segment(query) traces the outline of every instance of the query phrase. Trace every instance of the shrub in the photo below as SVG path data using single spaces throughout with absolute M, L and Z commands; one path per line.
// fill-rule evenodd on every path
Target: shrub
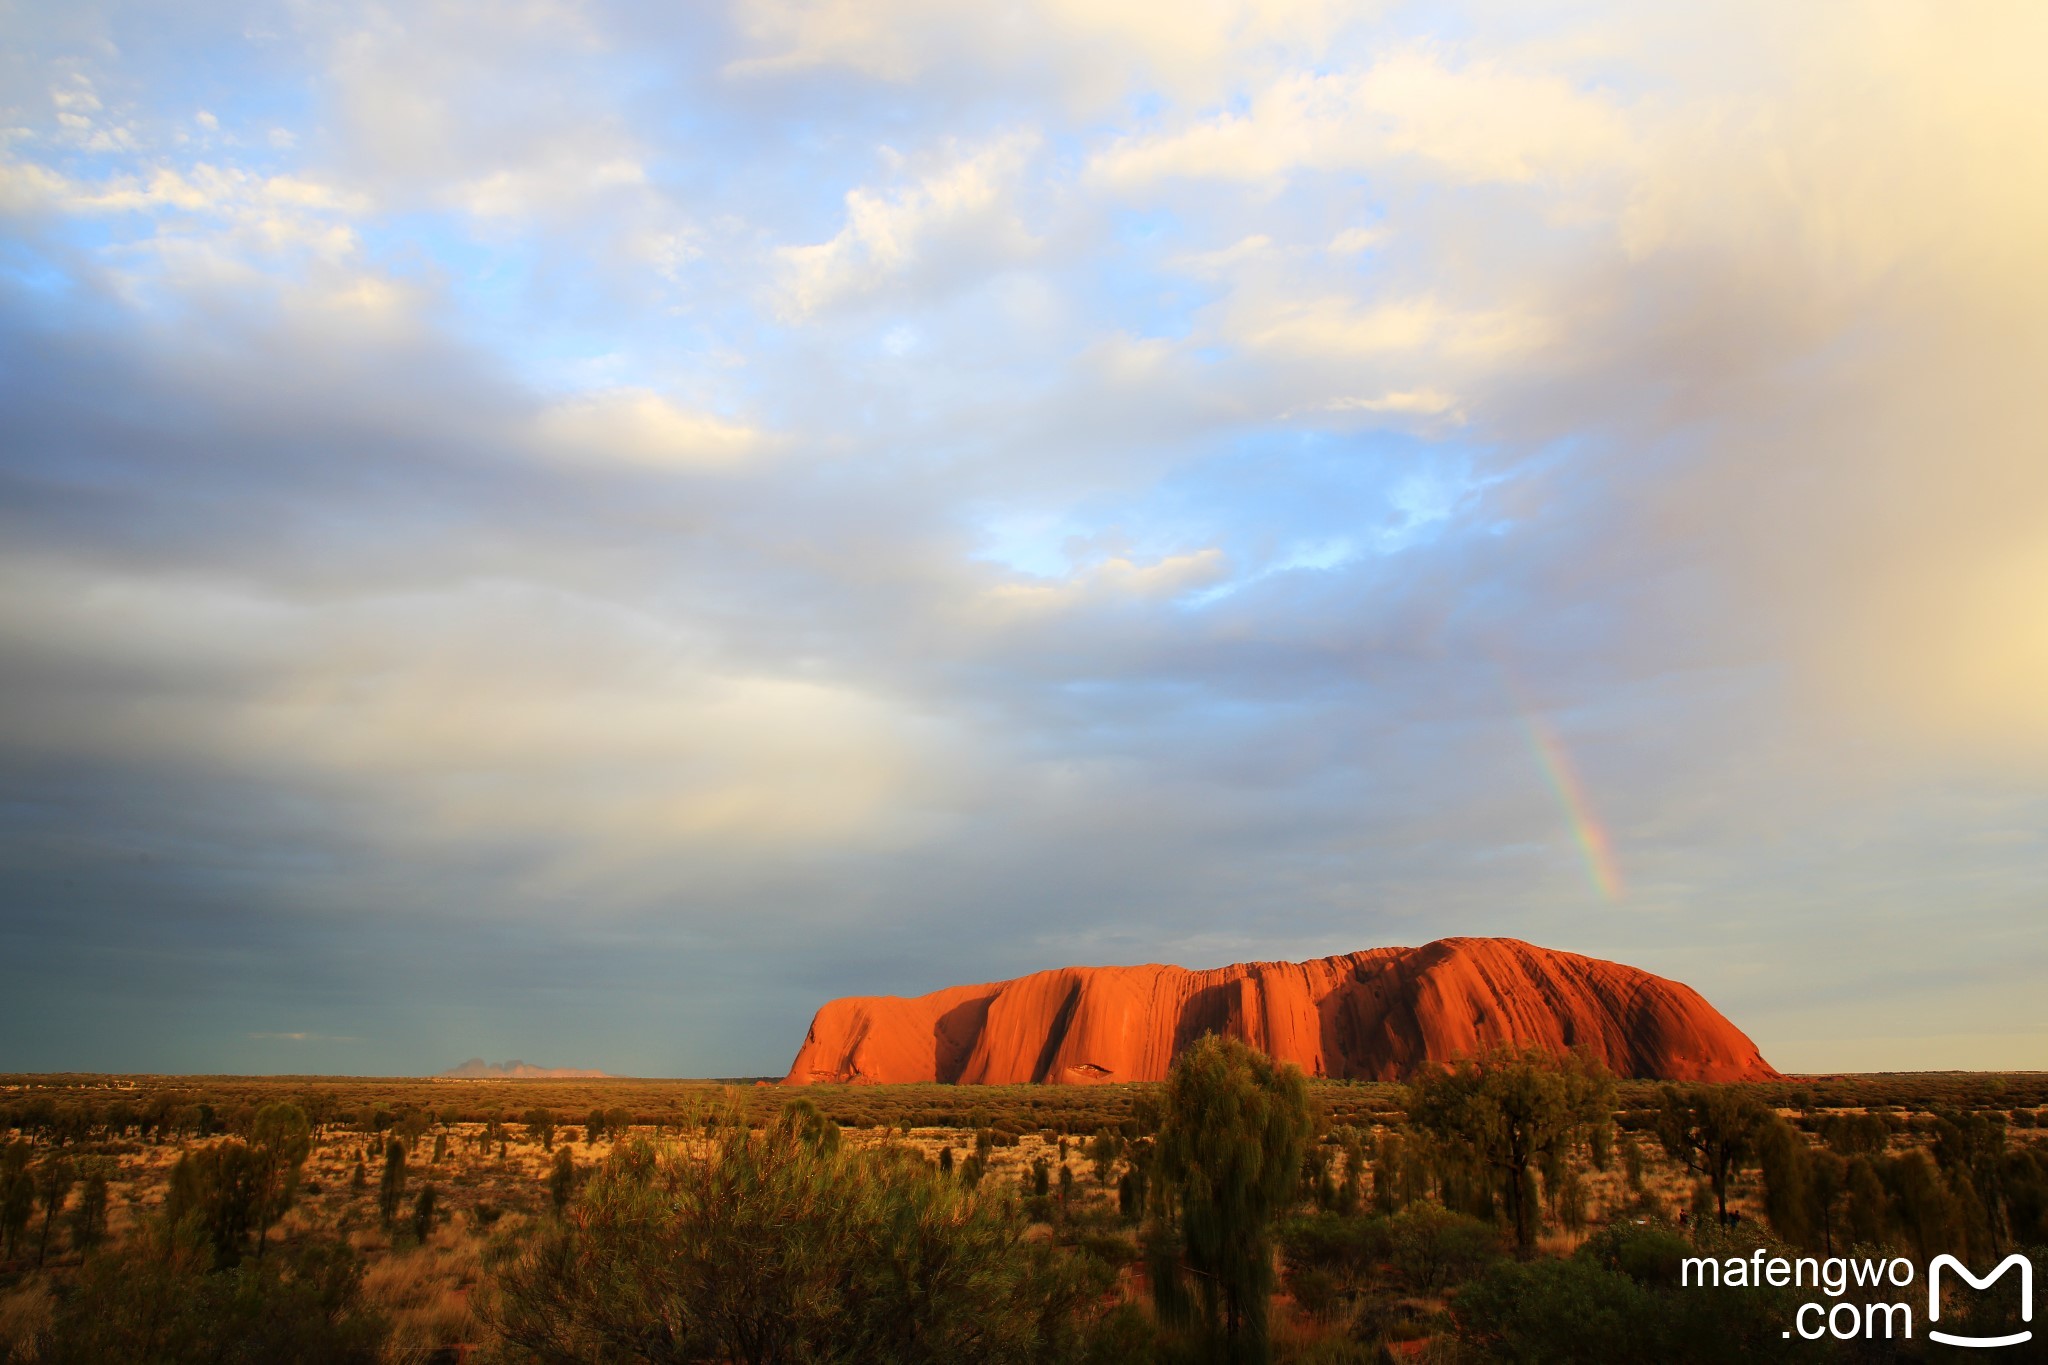
M 1397 1277 L 1417 1293 L 1433 1293 L 1474 1276 L 1504 1254 L 1498 1232 L 1486 1222 L 1427 1203 L 1414 1204 L 1388 1220 L 1386 1234 L 1391 1244 L 1390 1258 Z
M 541 1361 L 871 1359 L 906 1362 L 1017 1359 L 1078 1338 L 1077 1310 L 1107 1284 L 1086 1262 L 1022 1240 L 1025 1225 L 1006 1201 L 974 1193 L 899 1152 L 824 1144 L 797 1118 L 754 1133 L 730 1110 L 709 1132 L 708 1149 L 696 1155 L 642 1141 L 622 1144 L 591 1175 L 576 1206 L 505 1274 L 490 1313 L 503 1339 Z
M 388 1326 L 361 1301 L 361 1263 L 342 1242 L 311 1241 L 285 1248 L 262 1265 L 252 1263 L 233 1270 L 212 1271 L 213 1250 L 196 1221 L 176 1227 L 159 1221 L 130 1239 L 120 1250 L 91 1257 L 58 1311 L 37 1359 L 52 1365 L 91 1365 L 114 1361 L 145 1361 L 152 1365 L 263 1365 L 284 1360 L 309 1365 L 371 1365 L 380 1360 Z

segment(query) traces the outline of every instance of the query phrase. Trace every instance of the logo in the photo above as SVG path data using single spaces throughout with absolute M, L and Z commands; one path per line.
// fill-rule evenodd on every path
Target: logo
M 1941 1307 L 1940 1276 L 1944 1266 L 1952 1269 L 1974 1289 L 1986 1290 L 2008 1270 L 2017 1267 L 2020 1273 L 2021 1295 L 2021 1320 L 2031 1322 L 2033 1314 L 2033 1284 L 2031 1262 L 2022 1254 L 2014 1252 L 1983 1278 L 1977 1277 L 1953 1255 L 1943 1254 L 1934 1258 L 1928 1270 L 1930 1324 L 1939 1320 Z M 1931 1340 L 1959 1347 L 1988 1348 L 2024 1343 L 2032 1338 L 2031 1330 L 2026 1330 L 2000 1337 L 1976 1337 L 1950 1334 L 1930 1328 L 1928 1335 Z

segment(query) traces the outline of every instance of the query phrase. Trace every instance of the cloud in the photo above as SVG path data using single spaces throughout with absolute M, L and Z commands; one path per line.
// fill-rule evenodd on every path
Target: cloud
M 678 407 L 662 396 L 642 389 L 617 389 L 579 396 L 555 404 L 539 417 L 538 432 L 544 447 L 564 460 L 618 461 L 655 467 L 713 469 L 730 466 L 762 452 L 770 444 L 765 436 L 747 426 Z
M 617 1029 L 577 1049 L 645 1072 L 777 1070 L 816 996 L 985 978 L 1078 958 L 1268 958 L 1495 930 L 1637 962 L 1697 984 L 1766 1044 L 1890 1029 L 1905 982 L 1927 1039 L 2023 1035 L 2042 968 L 2042 843 L 1987 835 L 2040 828 L 2048 745 L 2044 484 L 2033 393 L 2048 359 L 2048 208 L 2031 10 L 1960 25 L 1903 9 L 1383 16 L 1353 6 L 1047 4 L 985 12 L 914 4 L 646 8 L 537 4 L 294 11 L 253 46 L 203 8 L 145 22 L 115 6 L 88 43 L 50 15 L 25 16 L 0 192 L 13 236 L 0 293 L 0 858 L 16 891 L 1 906 L 0 1030 L 46 1049 L 36 1012 L 65 1002 L 107 1059 L 140 1038 L 255 1039 L 279 1020 L 341 1020 L 350 1067 L 415 1071 L 478 1048 L 406 1050 L 469 1029 L 531 1056 L 573 1030 Z M 1619 910 L 1592 896 L 1516 711 L 1545 716 L 1610 821 L 1631 894 Z M 190 53 L 213 53 L 235 98 L 192 114 Z M 392 1021 L 389 1039 L 345 1022 L 365 1007 Z
M 1364 70 L 1325 74 L 1286 73 L 1252 95 L 1247 110 L 1207 115 L 1173 132 L 1130 136 L 1097 153 L 1088 166 L 1091 178 L 1119 188 L 1134 189 L 1167 178 L 1219 179 L 1268 185 L 1298 172 L 1369 171 L 1404 161 L 1421 162 L 1415 172 L 1448 183 L 1556 181 L 1631 165 L 1639 154 L 1623 110 L 1555 75 L 1521 73 L 1484 60 L 1453 69 L 1426 50 L 1385 55 Z
M 1022 84 L 1092 110 L 1123 96 L 1133 78 L 1188 98 L 1214 97 L 1246 63 L 1281 56 L 1310 59 L 1327 48 L 1342 28 L 1367 16 L 1362 8 L 1329 0 L 1233 0 L 1196 7 L 1146 0 L 1081 3 L 1069 0 L 1009 8 L 994 17 L 927 0 L 772 0 L 739 8 L 737 18 L 752 51 L 727 63 L 726 74 L 747 79 L 786 78 L 821 68 L 842 68 L 890 83 L 968 79 Z
M 978 274 L 999 263 L 1028 256 L 1037 244 L 1012 203 L 1012 188 L 1036 149 L 1036 138 L 1012 134 L 972 149 L 955 148 L 927 173 L 891 194 L 862 187 L 847 192 L 844 226 L 829 240 L 812 245 L 781 248 L 783 309 L 794 318 L 877 293 L 892 284 L 920 276 Z
M 1036 613 L 1066 609 L 1082 603 L 1124 600 L 1169 600 L 1214 583 L 1228 573 L 1228 564 L 1220 549 L 1210 548 L 1164 557 L 1147 564 L 1122 556 L 1104 558 L 1058 583 L 1002 583 L 991 589 L 987 598 L 999 612 Z

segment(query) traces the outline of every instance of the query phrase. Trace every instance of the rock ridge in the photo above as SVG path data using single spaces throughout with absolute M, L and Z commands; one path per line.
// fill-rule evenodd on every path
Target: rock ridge
M 1175 1055 L 1207 1032 L 1235 1036 L 1315 1077 L 1390 1081 L 1499 1043 L 1588 1050 L 1621 1077 L 1725 1082 L 1777 1077 L 1752 1041 L 1688 986 L 1629 966 L 1502 938 L 1455 938 L 1411 947 L 1378 948 L 1303 962 L 1249 962 L 1203 971 L 1164 965 L 1057 968 L 1001 982 L 950 987 L 918 997 L 845 997 L 820 1007 L 784 1083 L 1091 1083 L 1162 1080 Z

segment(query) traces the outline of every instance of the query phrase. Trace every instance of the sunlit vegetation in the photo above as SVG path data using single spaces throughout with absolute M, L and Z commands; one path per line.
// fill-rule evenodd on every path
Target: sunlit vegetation
M 251 1361 L 1238 1360 L 1690 1360 L 1826 1358 L 1832 1343 L 1786 1342 L 1786 1291 L 1678 1288 L 1680 1255 L 1963 1255 L 1974 1261 L 2048 1244 L 2048 1079 L 2038 1075 L 1804 1078 L 1761 1086 L 1673 1086 L 1610 1080 L 1574 1058 L 1496 1052 L 1402 1086 L 1311 1083 L 1238 1046 L 1208 1041 L 1163 1085 L 1083 1087 L 782 1087 L 634 1081 L 501 1082 L 55 1077 L 0 1079 L 0 1350 L 8 1361 Z

